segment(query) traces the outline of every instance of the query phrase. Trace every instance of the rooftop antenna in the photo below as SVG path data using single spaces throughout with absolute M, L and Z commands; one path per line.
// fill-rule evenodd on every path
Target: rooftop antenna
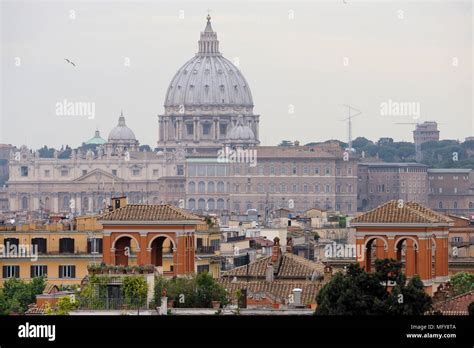
M 340 121 L 348 121 L 348 148 L 345 150 L 352 151 L 353 151 L 352 144 L 352 119 L 357 116 L 361 114 L 363 112 L 358 109 L 346 104 L 341 104 L 341 106 L 346 107 L 348 110 L 348 117 Z M 353 111 L 357 112 L 355 114 L 351 114 L 352 110 Z

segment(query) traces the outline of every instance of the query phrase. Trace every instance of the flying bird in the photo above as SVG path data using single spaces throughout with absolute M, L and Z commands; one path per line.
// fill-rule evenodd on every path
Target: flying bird
M 68 63 L 73 65 L 75 68 L 76 66 L 73 62 L 66 58 L 64 58 L 67 63 L 68 61 Z

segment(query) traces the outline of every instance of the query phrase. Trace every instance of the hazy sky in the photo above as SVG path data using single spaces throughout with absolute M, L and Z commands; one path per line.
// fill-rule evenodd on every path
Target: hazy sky
M 251 88 L 256 113 L 260 115 L 260 141 L 266 145 L 275 145 L 282 139 L 299 140 L 303 143 L 331 139 L 347 140 L 346 111 L 340 104 L 350 104 L 362 110 L 362 114 L 354 119 L 353 136 L 365 136 L 374 140 L 385 135 L 400 140 L 411 140 L 413 125 L 396 125 L 397 122 L 415 122 L 416 115 L 381 115 L 381 102 L 419 102 L 421 117 L 416 121 L 433 120 L 440 122 L 441 138 L 460 139 L 474 135 L 473 89 L 473 1 L 345 1 L 314 1 L 51 1 L 1 1 L 1 96 L 0 143 L 25 144 L 32 147 L 69 145 L 77 146 L 92 137 L 97 127 L 105 139 L 115 125 L 122 108 L 127 121 L 141 143 L 156 146 L 158 131 L 157 115 L 163 113 L 163 103 L 168 85 L 177 69 L 195 54 L 200 31 L 204 30 L 207 10 L 212 14 L 212 24 L 220 42 L 220 51 L 231 61 L 238 59 L 239 65 Z M 95 118 L 56 115 L 56 103 L 65 100 L 95 102 Z M 76 69 L 63 59 L 68 58 L 77 64 Z

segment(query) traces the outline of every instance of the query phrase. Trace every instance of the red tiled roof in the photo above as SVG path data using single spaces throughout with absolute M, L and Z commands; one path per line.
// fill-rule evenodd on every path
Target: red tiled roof
M 402 204 L 395 200 L 392 200 L 381 205 L 376 208 L 365 213 L 351 220 L 351 224 L 376 223 L 423 223 L 427 224 L 436 223 L 443 223 L 448 224 L 453 222 L 451 219 L 444 215 L 438 213 L 420 204 L 413 202 L 406 202 Z
M 280 263 L 273 266 L 279 268 L 275 270 L 275 279 L 280 279 L 303 280 L 310 279 L 315 276 L 324 274 L 324 264 L 311 261 L 299 256 L 289 253 L 284 253 L 281 257 Z M 252 262 L 248 266 L 248 275 L 249 279 L 265 279 L 267 267 L 271 262 L 271 255 Z M 247 278 L 247 264 L 230 270 L 222 274 L 222 277 L 228 277 Z
M 276 300 L 282 301 L 289 298 L 289 295 L 293 293 L 293 289 L 298 288 L 302 290 L 301 297 L 301 304 L 317 303 L 315 299 L 318 292 L 324 284 L 322 281 L 299 281 L 277 280 L 269 282 L 262 280 L 255 280 L 247 282 L 245 281 L 234 281 L 230 278 L 220 278 L 218 281 L 228 292 L 234 300 L 236 297 L 236 291 L 239 289 L 247 288 L 250 293 L 266 293 Z
M 474 302 L 474 290 L 469 292 L 453 297 L 445 301 L 437 303 L 433 305 L 435 311 L 439 311 L 444 314 L 445 313 L 451 313 L 455 312 L 459 315 L 460 314 L 468 315 L 468 307 L 471 302 Z
M 169 221 L 192 220 L 202 220 L 202 219 L 181 209 L 169 204 L 126 204 L 128 205 L 106 213 L 101 215 L 96 219 L 99 221 Z

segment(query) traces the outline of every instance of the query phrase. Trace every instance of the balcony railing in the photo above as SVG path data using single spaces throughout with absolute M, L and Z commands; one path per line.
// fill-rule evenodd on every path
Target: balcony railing
M 112 310 L 143 309 L 147 309 L 147 302 L 146 298 L 138 299 L 112 298 L 92 298 L 94 299 L 86 298 L 79 298 L 79 310 Z
M 214 254 L 216 249 L 214 246 L 200 246 L 196 248 L 196 253 L 199 254 Z

